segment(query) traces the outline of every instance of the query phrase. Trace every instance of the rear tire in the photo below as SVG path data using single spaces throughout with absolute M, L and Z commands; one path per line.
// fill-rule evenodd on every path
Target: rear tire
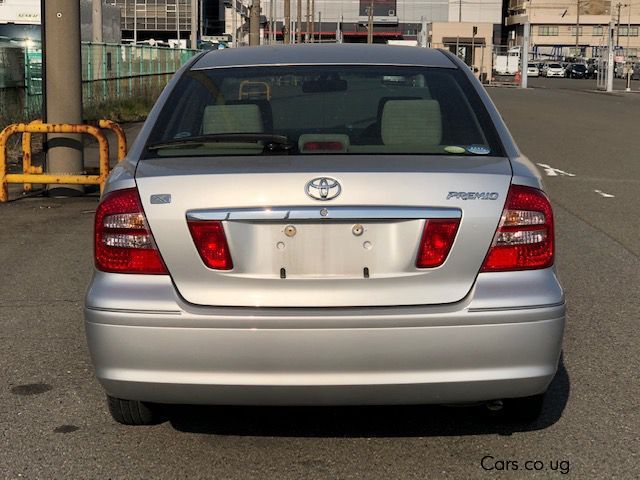
M 109 411 L 113 419 L 117 422 L 124 425 L 153 425 L 161 423 L 164 421 L 163 417 L 160 413 L 157 405 L 150 404 L 142 401 L 121 399 L 107 395 L 108 405 Z

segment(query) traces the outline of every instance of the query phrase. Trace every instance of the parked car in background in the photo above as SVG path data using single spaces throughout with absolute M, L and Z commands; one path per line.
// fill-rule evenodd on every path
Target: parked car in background
M 306 44 L 232 49 L 198 54 L 179 70 L 159 98 L 128 155 L 111 173 L 95 215 L 94 248 L 95 271 L 85 298 L 86 335 L 96 374 L 107 394 L 110 413 L 120 424 L 152 424 L 163 419 L 161 404 L 270 405 L 326 405 L 482 403 L 522 421 L 535 419 L 558 366 L 565 319 L 565 299 L 556 274 L 553 211 L 533 162 L 523 157 L 479 80 L 461 60 L 448 51 L 399 46 Z M 260 97 L 240 95 L 245 82 L 260 86 Z
M 527 67 L 527 76 L 532 77 L 538 77 L 540 73 L 538 67 L 535 63 L 529 63 Z
M 568 78 L 581 79 L 586 78 L 587 73 L 587 69 L 586 65 L 579 63 L 572 63 L 574 64 L 569 64 L 565 72 L 565 76 Z
M 561 77 L 561 78 L 565 76 L 565 70 L 560 63 L 547 63 L 544 72 L 544 76 L 549 77 Z

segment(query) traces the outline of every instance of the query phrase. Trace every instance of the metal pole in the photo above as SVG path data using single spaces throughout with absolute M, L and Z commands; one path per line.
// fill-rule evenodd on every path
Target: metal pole
M 311 20 L 310 41 L 313 43 L 315 40 L 315 0 L 311 0 Z
M 631 20 L 630 22 L 631 16 L 631 4 L 627 4 L 628 10 L 628 14 L 627 35 L 627 45 L 626 47 L 627 51 L 625 56 L 628 56 L 628 52 L 630 47 L 631 27 Z
M 103 42 L 102 21 L 102 0 L 92 0 L 92 44 L 99 44 Z M 99 54 L 104 53 L 93 45 L 90 45 L 89 60 L 95 66 L 105 62 L 104 55 L 101 59 Z M 89 78 L 94 81 L 100 77 L 98 68 L 94 68 Z
M 530 38 L 530 22 L 525 22 L 524 26 L 522 50 L 521 53 L 521 88 L 527 88 L 528 84 L 528 77 L 527 73 L 528 67 L 528 54 Z
M 575 55 L 576 57 L 580 55 L 579 37 L 580 25 L 580 0 L 576 0 L 577 4 L 576 23 L 576 32 L 575 36 L 576 46 L 576 53 Z
M 302 23 L 302 5 L 301 0 L 297 0 L 297 15 L 296 36 L 296 43 L 301 43 L 302 39 L 301 33 Z
M 617 14 L 617 18 L 616 37 L 616 42 L 615 44 L 616 50 L 619 46 L 619 38 L 620 34 L 619 30 L 620 22 L 620 13 L 622 5 L 623 4 L 619 3 L 616 6 L 618 11 Z
M 320 10 L 318 13 L 318 33 L 319 37 L 318 42 L 321 43 L 322 43 L 322 13 Z
M 608 39 L 608 50 L 607 73 L 607 82 L 606 91 L 610 93 L 613 89 L 614 62 L 613 36 L 613 30 L 615 26 L 614 22 L 610 22 L 609 26 Z
M 204 34 L 204 0 L 200 0 L 199 5 L 199 36 L 201 39 Z
M 310 22 L 310 0 L 306 0 L 306 22 L 305 39 L 305 43 L 309 42 Z
M 238 30 L 237 25 L 237 0 L 232 0 L 233 4 L 232 29 L 233 27 L 233 42 L 232 44 L 234 48 L 237 47 L 237 34 Z
M 269 43 L 273 45 L 275 39 L 274 34 L 274 27 L 275 23 L 274 18 L 274 0 L 269 0 Z
M 180 30 L 180 0 L 176 0 L 176 31 L 178 43 L 178 48 L 181 48 L 180 35 L 181 35 Z
M 252 0 L 252 5 L 250 11 L 250 27 L 249 46 L 256 46 L 260 45 L 260 26 L 259 22 L 260 18 L 260 0 Z
M 373 0 L 371 0 L 368 15 L 368 28 L 367 43 L 372 45 L 373 41 L 373 4 Z
M 627 38 L 627 43 L 625 55 L 625 64 L 627 68 L 627 77 L 626 92 L 631 90 L 630 86 L 631 76 L 631 66 L 628 61 L 630 44 L 631 28 L 631 4 L 627 4 L 628 10 Z
M 284 11 L 283 34 L 283 42 L 286 44 L 290 44 L 291 39 L 290 38 L 290 34 L 291 12 L 291 0 L 284 0 Z
M 477 33 L 477 28 L 476 26 L 472 26 L 472 32 L 471 53 L 471 68 L 475 75 L 475 37 Z
M 134 44 L 137 44 L 137 8 L 136 1 L 134 0 L 133 8 L 134 12 L 133 14 L 134 18 L 133 35 Z
M 459 0 L 459 22 L 462 22 L 462 0 Z
M 481 45 L 481 60 L 479 74 L 480 79 L 483 83 L 487 83 L 485 78 L 483 78 L 484 72 L 484 62 L 485 44 Z
M 198 0 L 191 0 L 191 16 L 190 35 L 191 49 L 197 49 L 198 29 L 197 30 L 198 20 Z
M 45 123 L 61 123 L 78 124 L 82 123 L 82 77 L 80 21 L 80 2 L 73 0 L 48 0 L 42 3 L 44 11 L 42 18 L 44 25 L 43 48 L 45 68 Z M 64 174 L 77 175 L 83 173 L 83 147 L 80 135 L 64 134 L 48 134 L 47 139 L 47 172 L 53 174 Z M 84 188 L 80 185 L 53 185 L 48 187 L 50 194 L 63 196 L 83 194 Z

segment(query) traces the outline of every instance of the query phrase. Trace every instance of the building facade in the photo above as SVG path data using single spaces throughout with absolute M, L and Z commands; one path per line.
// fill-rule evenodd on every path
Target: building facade
M 121 22 L 124 40 L 142 42 L 152 40 L 158 42 L 174 44 L 180 38 L 180 46 L 186 47 L 195 28 L 198 38 L 203 38 L 222 35 L 225 29 L 223 0 L 108 0 L 121 9 Z M 192 22 L 192 13 L 195 9 L 196 23 Z
M 639 28 L 640 24 L 640 0 L 624 0 L 614 3 L 609 0 L 581 0 L 570 2 L 559 0 L 510 0 L 506 23 L 511 44 L 521 44 L 525 23 L 530 23 L 530 44 L 534 56 L 540 58 L 556 58 L 570 56 L 590 58 L 598 56 L 600 51 L 608 44 L 609 23 L 614 21 L 613 41 L 617 54 L 632 59 L 637 58 L 640 48 Z
M 503 22 L 502 15 L 502 2 L 494 0 L 476 0 L 472 2 L 456 0 L 372 0 L 301 0 L 302 33 L 317 40 L 336 41 L 336 31 L 343 41 L 349 43 L 366 42 L 368 33 L 369 9 L 373 3 L 373 34 L 374 42 L 384 43 L 389 40 L 418 40 L 423 23 L 442 22 L 481 22 L 494 24 L 495 35 L 499 37 Z M 282 30 L 284 23 L 284 0 L 261 0 L 261 13 L 265 26 L 265 37 L 269 38 L 270 26 L 274 30 L 277 42 L 283 40 Z M 240 41 L 246 33 L 245 15 L 239 13 L 234 24 Z M 233 14 L 233 0 L 228 0 L 227 22 L 226 31 L 231 37 L 234 33 Z M 291 32 L 296 32 L 297 0 L 291 0 Z M 242 10 L 242 1 L 236 0 L 236 10 Z M 307 30 L 307 12 L 309 12 L 310 26 Z M 252 0 L 244 0 L 244 5 L 248 6 Z

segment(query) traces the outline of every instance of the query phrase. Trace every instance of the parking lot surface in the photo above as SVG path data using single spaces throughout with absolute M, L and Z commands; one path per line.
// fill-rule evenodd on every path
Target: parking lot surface
M 83 334 L 82 298 L 92 270 L 92 219 L 98 201 L 96 196 L 70 199 L 28 198 L 0 206 L 0 363 L 3 372 L 0 390 L 0 478 L 431 478 L 639 478 L 640 371 L 640 269 L 639 200 L 640 182 L 640 96 L 605 95 L 553 87 L 524 90 L 491 88 L 490 93 L 524 153 L 538 163 L 555 209 L 558 246 L 558 270 L 569 301 L 563 359 L 548 396 L 543 417 L 534 425 L 504 425 L 484 413 L 484 409 L 434 406 L 345 408 L 171 408 L 169 422 L 153 427 L 124 427 L 113 422 L 107 412 L 103 393 L 93 374 Z

